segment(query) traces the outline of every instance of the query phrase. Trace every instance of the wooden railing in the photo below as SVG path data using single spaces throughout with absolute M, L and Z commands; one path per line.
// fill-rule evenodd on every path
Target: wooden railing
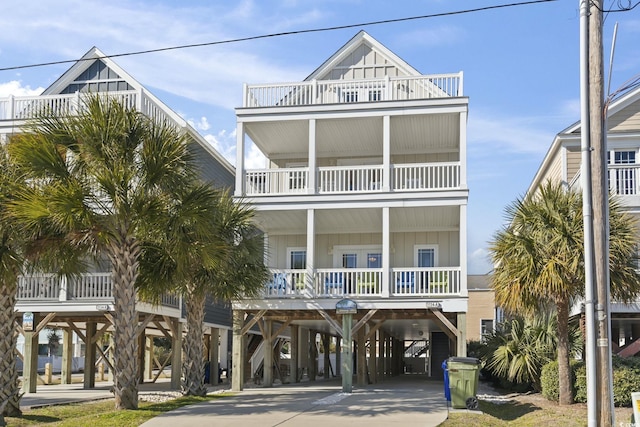
M 461 167 L 459 162 L 442 162 L 438 163 L 408 164 L 392 165 L 392 185 L 385 186 L 383 181 L 384 177 L 383 165 L 321 167 L 317 168 L 317 194 L 327 194 L 381 192 L 385 188 L 389 188 L 393 191 L 413 191 L 448 190 L 461 188 L 460 172 Z M 245 195 L 250 196 L 268 195 L 309 194 L 309 168 L 278 168 L 274 169 L 249 170 L 245 172 Z
M 100 272 L 98 273 L 86 273 L 68 278 L 50 274 L 37 273 L 19 276 L 17 296 L 18 301 L 62 301 L 71 302 L 98 301 L 113 301 L 113 288 L 110 272 Z M 168 293 L 161 296 L 160 301 L 160 306 L 176 308 L 180 308 L 180 295 Z
M 23 121 L 41 116 L 55 117 L 77 114 L 82 105 L 82 97 L 88 95 L 83 93 L 76 93 L 72 94 L 66 94 L 31 96 L 10 96 L 6 98 L 0 98 L 0 121 L 7 120 Z M 118 99 L 125 107 L 137 110 L 156 121 L 170 124 L 180 127 L 185 126 L 186 122 L 179 116 L 171 111 L 167 112 L 142 90 L 128 91 L 106 92 L 101 94 Z
M 461 73 L 418 76 L 390 77 L 379 79 L 347 80 L 315 80 L 304 82 L 269 84 L 244 85 L 243 107 L 267 107 L 302 106 L 320 104 L 373 102 L 382 101 L 412 100 L 453 97 L 463 96 L 463 77 Z
M 270 281 L 265 285 L 264 298 L 329 297 L 381 297 L 385 293 L 383 287 L 383 269 L 352 268 L 334 268 L 332 269 L 316 269 L 311 277 L 305 270 L 277 269 L 271 269 L 272 275 Z M 415 267 L 411 268 L 393 268 L 390 274 L 389 290 L 386 294 L 391 297 L 404 296 L 435 297 L 460 295 L 461 289 L 461 267 L 423 268 Z

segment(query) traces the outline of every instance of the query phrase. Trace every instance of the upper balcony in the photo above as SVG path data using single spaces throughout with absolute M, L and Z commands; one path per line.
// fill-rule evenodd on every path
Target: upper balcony
M 85 273 L 78 276 L 69 278 L 47 273 L 37 273 L 20 276 L 18 281 L 17 300 L 18 306 L 28 306 L 45 305 L 50 309 L 55 305 L 60 306 L 64 303 L 72 312 L 74 306 L 81 307 L 96 305 L 108 306 L 114 304 L 113 286 L 110 272 L 99 272 L 97 273 Z M 166 294 L 161 297 L 160 306 L 166 308 L 179 310 L 181 305 L 180 296 L 173 294 Z
M 270 107 L 301 106 L 346 103 L 359 103 L 385 101 L 399 101 L 457 97 L 463 96 L 463 77 L 461 73 L 415 76 L 388 77 L 377 79 L 355 80 L 316 80 L 292 83 L 244 85 L 243 94 L 243 108 Z
M 81 107 L 83 94 L 78 92 L 71 94 L 42 95 L 38 96 L 11 96 L 4 98 L 0 98 L 0 133 L 12 133 L 28 120 L 40 116 L 65 116 L 77 114 Z M 154 99 L 142 90 L 134 90 L 111 92 L 107 92 L 109 96 L 120 100 L 126 107 L 135 109 L 157 121 L 169 123 L 181 127 L 187 123 L 178 115 L 161 107 Z
M 312 173 L 308 167 L 296 168 L 284 168 L 249 170 L 244 173 L 244 187 L 246 196 L 276 196 L 280 195 L 377 193 L 388 191 L 439 191 L 461 189 L 460 162 L 439 162 L 435 163 L 391 164 L 391 174 L 384 174 L 384 165 L 331 166 L 319 167 L 315 173 L 316 188 L 310 192 L 310 174 Z

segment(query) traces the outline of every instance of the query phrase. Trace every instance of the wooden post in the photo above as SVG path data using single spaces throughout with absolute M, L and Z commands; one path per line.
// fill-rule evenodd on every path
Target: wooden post
M 233 322 L 232 326 L 233 330 L 232 353 L 232 391 L 242 391 L 244 383 L 243 379 L 244 373 L 245 344 L 244 343 L 242 331 L 244 324 L 244 319 L 245 315 L 244 311 L 237 310 L 233 310 Z
M 25 344 L 23 357 L 23 381 L 22 388 L 27 393 L 35 393 L 37 388 L 38 349 L 38 334 L 35 330 L 39 321 L 39 317 L 38 313 L 33 313 L 32 331 L 24 331 Z
M 329 334 L 325 333 L 322 334 L 323 350 L 323 357 L 324 355 L 323 362 L 324 366 L 323 373 L 323 379 L 330 379 L 330 368 L 331 370 L 330 361 L 330 338 Z
M 309 348 L 308 371 L 309 381 L 316 381 L 318 366 L 317 362 L 318 356 L 316 341 L 317 331 L 310 331 L 308 344 Z
M 370 353 L 369 357 L 370 369 L 369 368 L 370 375 L 370 379 L 373 384 L 377 383 L 378 363 L 378 350 L 377 341 L 376 337 L 378 332 L 377 331 L 371 336 L 370 341 Z
M 379 382 L 384 378 L 385 372 L 385 349 L 386 337 L 384 331 L 379 330 L 379 349 L 378 372 L 377 376 Z
M 154 342 L 152 336 L 146 336 L 145 340 L 146 344 L 144 348 L 145 350 L 144 369 L 145 373 L 144 378 L 148 380 L 153 380 L 153 373 L 154 363 L 153 359 L 154 355 Z
M 73 350 L 72 337 L 73 331 L 69 328 L 63 328 L 63 345 L 61 373 L 61 384 L 72 384 L 72 370 Z
M 299 325 L 292 325 L 291 328 L 290 355 L 290 383 L 298 383 L 299 381 L 298 377 L 299 363 Z
M 342 345 L 342 341 L 341 337 L 336 337 L 336 342 L 335 353 L 336 357 L 335 368 L 335 376 L 341 376 L 341 355 L 342 351 L 341 347 Z
M 144 331 L 137 336 L 138 342 L 138 355 L 137 353 L 138 361 L 138 383 L 140 384 L 144 383 L 145 373 L 145 353 L 146 355 L 145 346 L 146 339 Z
M 90 389 L 95 388 L 95 381 L 96 369 L 95 365 L 96 359 L 96 346 L 94 339 L 96 332 L 97 326 L 95 321 L 86 322 L 85 343 L 84 377 L 83 386 L 84 389 Z
M 210 374 L 210 379 L 209 383 L 212 385 L 219 385 L 219 332 L 220 332 L 218 328 L 210 328 L 209 352 Z
M 357 332 L 357 382 L 358 386 L 363 386 L 367 385 L 367 355 L 366 351 L 365 330 L 364 324 Z
M 263 387 L 273 387 L 273 367 L 274 363 L 273 350 L 273 321 L 266 319 L 264 327 L 264 348 L 263 371 Z
M 352 314 L 342 314 L 342 331 L 343 341 L 341 359 L 342 363 L 341 367 L 342 377 L 342 392 L 347 393 L 352 393 L 353 371 L 352 342 L 351 327 L 352 329 Z

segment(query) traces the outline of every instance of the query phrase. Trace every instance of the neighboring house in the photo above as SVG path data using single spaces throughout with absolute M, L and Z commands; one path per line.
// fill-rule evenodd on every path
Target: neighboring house
M 610 192 L 618 198 L 625 210 L 640 220 L 640 145 L 640 86 L 619 96 L 609 105 L 606 122 L 607 130 L 607 154 L 608 162 L 607 169 Z M 530 186 L 529 194 L 548 180 L 565 184 L 569 188 L 581 190 L 580 168 L 581 162 L 581 125 L 578 121 L 558 134 L 557 134 Z M 611 320 L 612 344 L 614 351 L 626 356 L 632 355 L 640 351 L 640 301 L 630 304 L 623 304 L 611 301 Z
M 493 332 L 498 324 L 503 320 L 503 314 L 501 309 L 495 306 L 495 293 L 490 285 L 491 278 L 489 273 L 485 275 L 469 275 L 467 280 L 468 296 L 467 329 L 467 341 L 481 341 L 484 335 Z
M 292 381 L 298 381 L 302 366 L 314 380 L 317 334 L 340 350 L 351 349 L 350 334 L 357 343 L 357 379 L 360 384 L 403 372 L 402 354 L 415 343 L 428 341 L 431 375 L 442 376 L 441 361 L 450 355 L 466 355 L 467 269 L 467 128 L 468 98 L 463 96 L 463 73 L 423 75 L 364 31 L 358 33 L 302 82 L 244 85 L 242 106 L 237 109 L 237 169 L 235 195 L 254 204 L 260 229 L 265 233 L 265 260 L 273 275 L 259 298 L 234 301 L 234 369 L 246 370 L 247 347 L 242 338 L 247 329 L 258 324 L 269 346 L 274 335 L 290 327 Z M 266 169 L 246 169 L 244 161 L 250 141 L 267 157 Z M 350 329 L 339 309 L 354 304 L 358 307 Z M 269 386 L 274 379 L 272 369 L 264 369 L 263 382 Z M 343 357 L 334 371 L 353 368 Z M 242 389 L 242 380 L 233 376 L 234 389 Z
M 189 135 L 189 148 L 197 162 L 203 179 L 215 186 L 234 189 L 234 167 L 216 151 L 210 145 L 193 127 L 147 90 L 114 62 L 96 48 L 91 48 L 85 55 L 39 96 L 12 96 L 0 99 L 0 144 L 15 133 L 37 112 L 45 110 L 60 114 L 74 114 L 82 96 L 87 93 L 107 93 L 155 119 L 165 120 L 184 130 Z M 105 262 L 78 278 L 60 279 L 51 274 L 36 274 L 20 278 L 17 307 L 20 317 L 28 319 L 30 314 L 35 314 L 35 330 L 46 326 L 62 330 L 63 353 L 69 363 L 62 366 L 63 382 L 70 381 L 71 355 L 83 355 L 93 360 L 98 358 L 109 366 L 108 352 L 96 345 L 84 346 L 81 353 L 79 343 L 72 343 L 72 339 L 99 341 L 111 328 L 109 312 L 114 308 L 109 264 Z M 146 357 L 141 355 L 141 379 L 152 379 L 151 370 L 161 368 L 152 361 L 153 336 L 165 336 L 172 339 L 174 348 L 181 348 L 182 325 L 185 315 L 180 296 L 167 295 L 159 306 L 138 302 L 140 328 L 145 331 L 140 336 L 141 347 L 146 348 Z M 208 338 L 220 336 L 219 359 L 222 367 L 226 369 L 231 315 L 230 307 L 212 304 L 206 304 L 205 327 Z M 174 352 L 172 376 L 173 387 L 179 388 L 181 352 Z M 85 387 L 93 387 L 95 369 L 85 369 Z M 37 349 L 37 338 L 29 334 L 29 345 L 24 345 L 24 351 L 29 354 L 33 348 Z M 212 380 L 217 381 L 217 376 L 212 374 Z M 211 339 L 206 341 L 211 348 Z M 212 357 L 219 353 L 212 351 Z M 25 371 L 26 376 L 34 374 Z M 85 364 L 93 367 L 93 363 Z

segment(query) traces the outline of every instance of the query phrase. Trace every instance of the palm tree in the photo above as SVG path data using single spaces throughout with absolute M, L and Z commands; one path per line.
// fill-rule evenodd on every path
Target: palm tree
M 543 366 L 552 360 L 557 359 L 557 316 L 555 311 L 543 311 L 532 316 L 526 317 L 516 317 L 499 325 L 495 330 L 485 337 L 485 344 L 481 351 L 481 356 L 485 364 L 485 368 L 496 376 L 518 384 L 531 384 L 536 391 L 541 391 L 540 376 Z M 575 324 L 570 330 L 570 352 L 574 353 L 582 348 L 582 342 L 579 329 Z
M 178 285 L 185 301 L 187 328 L 183 351 L 184 356 L 183 371 L 183 394 L 205 396 L 203 332 L 205 302 L 209 299 L 228 303 L 243 296 L 254 296 L 267 280 L 267 271 L 263 263 L 263 238 L 253 224 L 254 211 L 246 204 L 234 201 L 228 192 L 219 192 L 204 183 L 192 188 L 180 196 L 171 212 L 166 234 L 156 241 L 163 241 L 165 245 L 155 246 L 155 251 L 150 250 L 142 260 L 141 291 L 156 301 L 161 293 Z M 218 375 L 214 368 L 213 375 Z
M 18 278 L 22 270 L 25 237 L 17 225 L 8 214 L 6 207 L 11 197 L 21 184 L 20 177 L 10 161 L 4 146 L 0 145 L 0 425 L 4 425 L 3 416 L 17 416 L 21 414 L 19 403 L 20 398 L 19 391 L 18 375 L 16 367 L 17 349 L 17 333 L 15 311 L 18 282 Z
M 95 251 L 103 251 L 111 261 L 114 304 L 115 373 L 114 382 L 115 405 L 117 409 L 136 409 L 138 404 L 136 328 L 137 324 L 135 284 L 139 273 L 139 262 L 143 249 L 141 242 L 145 240 L 151 228 L 160 226 L 173 191 L 181 188 L 193 179 L 195 170 L 187 151 L 185 135 L 171 125 L 156 122 L 136 111 L 125 107 L 115 98 L 95 95 L 86 97 L 77 115 L 64 117 L 40 117 L 31 123 L 27 132 L 9 143 L 10 153 L 34 185 L 27 191 L 21 193 L 11 207 L 13 215 L 23 224 L 34 224 L 45 220 L 54 227 L 53 232 L 63 234 L 70 243 L 90 245 Z
M 495 234 L 489 245 L 495 270 L 492 276 L 492 286 L 495 292 L 496 304 L 514 313 L 531 313 L 544 307 L 554 307 L 557 312 L 558 342 L 559 404 L 573 404 L 571 389 L 569 361 L 569 332 L 568 323 L 570 306 L 576 299 L 584 296 L 583 230 L 582 199 L 579 193 L 566 190 L 562 185 L 548 182 L 530 197 L 517 200 L 506 209 L 507 226 Z M 634 267 L 636 240 L 635 224 L 630 216 L 624 213 L 616 202 L 610 199 L 610 241 L 611 297 L 617 301 L 628 302 L 634 299 L 640 291 L 640 278 Z

